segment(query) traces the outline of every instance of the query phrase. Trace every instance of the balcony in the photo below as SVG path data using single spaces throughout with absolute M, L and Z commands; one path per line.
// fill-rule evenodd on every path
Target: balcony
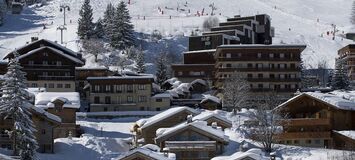
M 207 151 L 215 151 L 216 149 L 216 141 L 166 141 L 165 143 L 165 147 L 170 149 L 168 150 L 170 151 Z
M 217 71 L 215 72 L 232 72 L 236 71 L 241 72 L 300 72 L 300 69 L 298 68 L 217 68 Z
M 283 119 L 281 123 L 286 126 L 292 127 L 297 126 L 331 126 L 331 120 L 329 119 L 312 118 L 311 118 L 301 118 L 297 119 L 294 119 L 284 120 Z
M 269 57 L 271 58 L 266 57 L 261 58 L 253 57 L 233 57 L 229 58 L 225 57 L 219 57 L 217 58 L 217 62 L 220 61 L 228 62 L 228 61 L 232 62 L 231 61 L 235 62 L 233 61 L 249 61 L 253 62 L 258 61 L 273 61 L 277 62 L 288 61 L 298 62 L 301 61 L 300 57 L 289 58 L 289 57 L 282 58 L 278 58 L 274 57 L 274 58 Z
M 42 75 L 36 77 L 38 78 L 36 79 L 41 80 L 73 80 L 75 79 L 74 76 L 40 76 Z
M 321 139 L 330 139 L 331 137 L 331 132 L 329 131 L 322 131 L 318 132 L 285 132 L 277 135 L 276 138 L 277 140 L 281 140 L 298 139 Z

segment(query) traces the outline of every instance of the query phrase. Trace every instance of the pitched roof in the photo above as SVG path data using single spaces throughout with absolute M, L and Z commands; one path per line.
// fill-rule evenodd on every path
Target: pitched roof
M 336 109 L 344 110 L 348 110 L 355 111 L 355 91 L 335 91 L 327 93 L 313 92 L 306 92 L 298 95 L 292 98 L 278 106 L 276 109 L 279 108 L 283 107 L 291 102 L 292 102 L 299 98 L 304 96 L 308 96 L 316 99 L 323 102 L 328 104 L 332 106 Z
M 57 100 L 59 99 L 66 103 L 64 103 L 63 107 L 66 108 L 72 108 L 76 109 L 80 108 L 80 97 L 78 92 L 40 92 L 42 93 L 38 93 L 35 98 L 35 106 L 38 107 L 46 109 L 47 108 L 53 108 L 54 106 L 54 104 L 52 102 L 57 99 Z
M 216 129 L 211 127 L 212 126 L 208 126 L 206 121 L 194 121 L 189 123 L 185 122 L 180 124 L 173 127 L 167 128 L 161 128 L 156 131 L 156 136 L 157 134 L 156 140 L 166 139 L 168 137 L 174 135 L 174 134 L 191 127 L 192 128 L 196 130 L 198 130 L 212 138 L 213 138 L 216 140 L 226 143 L 228 143 L 229 139 L 229 137 L 225 135 L 225 133 L 221 130 Z
M 68 54 L 65 54 L 63 51 L 53 48 L 54 47 L 44 46 L 42 47 L 40 47 L 36 49 L 30 51 L 20 56 L 19 59 L 21 59 L 31 55 L 39 52 L 40 51 L 47 49 L 48 49 L 72 61 L 79 64 L 84 64 L 84 62 L 79 59 L 78 58 Z
M 189 112 L 193 114 L 198 114 L 199 112 L 194 109 L 193 109 L 189 107 L 173 107 L 158 114 L 154 116 L 147 119 L 142 119 L 136 122 L 137 125 L 142 129 L 150 126 L 161 121 L 163 121 L 168 118 L 174 115 L 185 111 Z
M 211 111 L 207 111 L 207 110 L 193 117 L 193 121 L 199 120 L 201 121 L 205 121 L 211 118 L 215 118 L 222 121 L 231 126 L 232 126 L 232 122 L 225 117 L 219 114 L 218 111 L 219 110 Z
M 131 156 L 133 156 L 137 154 L 141 154 L 147 157 L 149 157 L 156 160 L 175 160 L 175 154 L 171 153 L 169 153 L 168 157 L 164 156 L 165 155 L 157 150 L 153 149 L 156 148 L 160 149 L 159 147 L 151 144 L 149 144 L 144 146 L 143 146 L 130 151 L 125 153 L 117 158 L 117 160 L 119 160 L 127 158 Z

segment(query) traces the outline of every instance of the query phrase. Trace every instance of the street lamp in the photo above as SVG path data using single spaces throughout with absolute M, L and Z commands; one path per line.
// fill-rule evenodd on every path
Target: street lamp
M 60 12 L 63 12 L 64 16 L 64 25 L 66 25 L 66 20 L 65 22 L 66 17 L 66 13 L 65 15 L 66 11 L 66 10 L 70 11 L 70 7 L 67 5 L 60 5 Z

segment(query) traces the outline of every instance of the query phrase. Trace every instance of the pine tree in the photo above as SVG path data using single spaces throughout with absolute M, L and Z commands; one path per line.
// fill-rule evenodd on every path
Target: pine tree
M 93 12 L 92 8 L 90 4 L 90 0 L 85 0 L 83 5 L 82 5 L 81 9 L 79 13 L 80 17 L 78 20 L 78 31 L 77 33 L 81 40 L 82 39 L 90 39 L 91 35 L 92 36 L 94 29 L 95 26 L 93 22 Z
M 1 90 L 2 96 L 0 99 L 0 114 L 5 118 L 3 119 L 11 118 L 14 123 L 13 130 L 9 133 L 13 140 L 14 150 L 14 155 L 19 155 L 22 160 L 29 160 L 36 159 L 36 155 L 35 155 L 38 145 L 34 135 L 35 130 L 31 117 L 30 109 L 31 105 L 28 99 L 25 82 L 26 82 L 25 73 L 21 71 L 22 67 L 20 65 L 18 61 L 19 54 L 15 50 L 14 54 L 14 58 L 9 61 L 8 70 L 5 76 L 5 80 L 2 84 Z
M 104 28 L 103 24 L 104 24 L 102 19 L 100 17 L 95 24 L 94 32 L 93 33 L 93 37 L 98 38 L 103 38 L 105 34 L 104 32 Z
M 136 64 L 137 72 L 140 73 L 145 73 L 146 69 L 145 71 L 145 62 L 144 53 L 140 47 L 138 54 L 137 52 Z
M 350 21 L 354 26 L 355 24 L 355 1 L 353 1 L 351 15 Z
M 113 22 L 115 14 L 115 8 L 110 2 L 107 6 L 105 13 L 104 11 L 103 25 L 105 32 L 105 37 L 108 38 L 112 37 L 113 31 L 112 31 L 114 27 L 114 23 Z
M 332 88 L 335 89 L 349 89 L 350 83 L 349 79 L 347 75 L 348 73 L 345 65 L 345 61 L 341 60 L 342 59 L 337 59 L 336 62 L 336 66 L 332 81 Z
M 167 53 L 163 52 L 162 53 L 161 52 L 157 58 L 156 65 L 157 69 L 156 74 L 157 83 L 160 85 L 165 81 L 168 79 L 167 74 L 167 68 L 166 63 L 167 61 L 166 54 Z
M 131 19 L 129 12 L 126 5 L 122 0 L 117 7 L 116 10 L 113 21 L 113 25 L 111 39 L 110 37 L 112 47 L 118 49 L 124 49 L 135 44 L 135 38 L 133 34 L 133 26 L 130 21 Z

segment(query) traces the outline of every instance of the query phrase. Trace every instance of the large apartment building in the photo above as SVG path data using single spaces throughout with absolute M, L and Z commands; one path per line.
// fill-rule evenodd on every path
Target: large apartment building
M 339 60 L 345 61 L 346 68 L 348 72 L 348 76 L 350 80 L 355 82 L 355 44 L 350 44 L 342 48 L 338 51 Z
M 38 40 L 34 39 L 31 43 L 17 49 L 16 51 L 20 54 L 19 61 L 22 67 L 24 72 L 26 72 L 26 77 L 28 81 L 28 87 L 37 87 L 46 88 L 49 92 L 53 91 L 58 92 L 74 92 L 76 88 L 75 79 L 75 67 L 83 66 L 85 62 L 81 55 L 69 49 L 54 42 L 44 39 Z M 7 59 L 13 57 L 13 52 L 9 52 L 4 59 Z
M 301 52 L 307 47 L 304 45 L 222 45 L 216 48 L 215 57 L 216 61 L 215 66 L 215 87 L 222 89 L 223 88 L 224 80 L 229 79 L 234 72 L 240 74 L 248 80 L 251 89 L 255 94 L 254 98 L 257 98 L 257 93 L 267 92 L 272 90 L 277 92 L 280 98 L 287 99 L 292 96 L 295 91 L 299 88 L 301 80 L 300 75 L 301 70 L 300 66 L 301 58 Z
M 278 92 L 279 97 L 285 100 L 291 97 L 294 92 L 300 87 L 300 75 L 301 71 L 300 67 L 301 57 L 301 52 L 307 47 L 304 45 L 292 45 L 284 44 L 276 45 L 272 44 L 272 38 L 274 34 L 274 30 L 271 26 L 271 19 L 268 15 L 262 14 L 258 15 L 245 17 L 236 16 L 232 18 L 228 18 L 227 22 L 223 22 L 209 31 L 204 33 L 200 36 L 195 36 L 189 37 L 189 51 L 184 53 L 184 60 L 183 64 L 175 64 L 171 66 L 173 71 L 173 76 L 186 83 L 193 81 L 195 79 L 202 79 L 211 83 L 214 87 L 220 91 L 223 87 L 224 80 L 230 77 L 234 73 L 242 74 L 249 82 L 253 93 L 257 94 L 272 91 Z M 254 94 L 252 97 L 257 98 Z

